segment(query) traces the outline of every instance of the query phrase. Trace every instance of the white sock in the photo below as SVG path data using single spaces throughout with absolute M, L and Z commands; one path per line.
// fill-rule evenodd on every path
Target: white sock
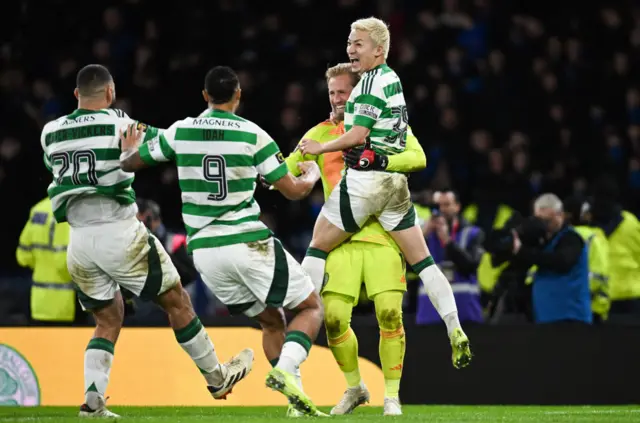
M 285 341 L 276 367 L 294 375 L 298 371 L 300 366 L 306 359 L 311 348 L 312 342 L 308 335 L 300 331 L 291 331 L 286 334 Z
M 419 273 L 425 289 L 433 305 L 445 323 L 449 334 L 455 329 L 461 327 L 457 315 L 457 308 L 454 295 L 450 283 L 438 267 L 434 263 L 432 258 L 429 257 L 415 267 L 417 267 L 421 264 L 426 266 Z
M 84 374 L 85 402 L 92 410 L 96 410 L 104 405 L 104 397 L 109 380 L 110 371 L 114 356 L 114 344 L 109 340 L 102 338 L 93 338 L 89 343 L 85 352 L 84 359 Z
M 211 386 L 220 386 L 224 381 L 224 367 L 220 364 L 213 345 L 206 331 L 196 316 L 186 327 L 178 330 L 174 330 L 176 338 L 183 349 L 192 359 L 203 375 L 207 382 Z
M 458 317 L 458 313 L 459 312 L 455 311 L 444 316 L 443 319 L 446 325 L 448 334 L 449 336 L 456 329 L 461 327 L 461 325 Z
M 300 389 L 300 390 L 304 392 L 302 382 L 300 367 L 298 367 L 294 370 L 296 370 L 294 374 L 297 384 Z
M 302 267 L 310 277 L 318 293 L 320 292 L 323 286 L 325 273 L 325 267 L 326 259 L 328 254 L 312 247 L 309 247 L 306 255 L 301 264 Z

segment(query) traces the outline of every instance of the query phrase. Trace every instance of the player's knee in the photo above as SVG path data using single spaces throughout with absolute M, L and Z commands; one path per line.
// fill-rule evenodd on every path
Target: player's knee
M 286 322 L 284 313 L 282 309 L 271 308 L 267 308 L 261 313 L 256 317 L 261 326 L 263 330 L 271 332 L 280 332 L 284 333 L 286 326 Z
M 402 310 L 398 308 L 388 308 L 384 307 L 379 310 L 376 310 L 376 316 L 381 330 L 394 331 L 399 329 L 403 326 L 402 315 Z
M 375 296 L 374 301 L 375 305 L 376 315 L 380 329 L 386 331 L 395 331 L 403 327 L 402 305 L 403 292 L 395 291 L 390 291 L 381 293 Z
M 345 307 L 344 302 L 328 295 L 325 299 L 325 315 L 324 319 L 328 338 L 336 338 L 342 335 L 348 330 L 350 323 L 350 310 Z

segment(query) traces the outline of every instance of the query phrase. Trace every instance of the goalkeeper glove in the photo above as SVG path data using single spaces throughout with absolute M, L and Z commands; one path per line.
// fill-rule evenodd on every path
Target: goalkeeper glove
M 378 154 L 369 149 L 360 149 L 352 148 L 345 153 L 344 158 L 345 162 L 349 168 L 366 171 L 374 170 L 379 171 L 384 171 L 388 165 L 388 157 L 385 155 Z

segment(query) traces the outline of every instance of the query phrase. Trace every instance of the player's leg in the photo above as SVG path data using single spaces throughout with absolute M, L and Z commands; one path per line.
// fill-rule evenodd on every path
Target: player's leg
M 82 309 L 92 313 L 96 324 L 94 335 L 88 344 L 84 354 L 84 383 L 85 401 L 79 412 L 79 417 L 120 417 L 105 407 L 106 401 L 105 396 L 110 376 L 110 372 L 114 357 L 116 343 L 122 326 L 124 315 L 124 304 L 116 283 L 109 278 L 95 263 L 93 259 L 100 252 L 95 250 L 94 233 L 72 229 L 70 239 L 67 256 L 68 269 L 76 286 L 77 294 Z
M 325 326 L 329 347 L 347 382 L 347 388 L 338 404 L 331 410 L 331 414 L 338 415 L 351 413 L 356 407 L 368 401 L 370 396 L 360 376 L 358 356 L 358 340 L 350 325 L 353 307 L 357 302 L 363 278 L 363 262 L 359 242 L 347 242 L 332 251 L 327 259 L 325 281 L 322 292 L 325 320 Z
M 268 307 L 255 317 L 261 327 L 262 331 L 263 349 L 266 357 L 272 366 L 276 365 L 280 355 L 280 352 L 284 343 L 286 327 L 286 322 L 283 310 L 281 309 Z
M 270 307 L 283 307 L 294 312 L 294 316 L 288 324 L 284 342 L 277 364 L 267 376 L 267 386 L 282 393 L 297 410 L 308 415 L 322 415 L 297 383 L 295 374 L 307 357 L 322 324 L 323 312 L 321 301 L 309 277 L 302 269 L 300 265 L 282 246 L 278 239 L 269 240 L 268 258 L 273 258 L 273 265 L 262 262 L 270 267 L 264 267 L 271 273 L 265 273 L 264 277 L 256 277 L 250 288 L 258 298 L 264 298 L 263 303 Z
M 167 313 L 170 325 L 174 331 L 176 339 L 184 351 L 188 354 L 200 371 L 207 383 L 209 391 L 215 399 L 225 399 L 227 395 L 235 384 L 241 380 L 250 372 L 254 353 L 250 350 L 244 350 L 224 364 L 220 363 L 214 345 L 196 314 L 194 310 L 188 294 L 179 282 L 159 295 L 156 301 L 163 309 Z
M 414 272 L 418 274 L 432 303 L 445 323 L 453 351 L 452 359 L 455 367 L 459 368 L 467 366 L 472 358 L 469 346 L 469 340 L 462 330 L 459 319 L 454 295 L 449 282 L 432 258 L 423 235 L 417 223 L 415 209 L 409 200 L 389 206 L 378 218 L 385 231 L 386 229 L 397 244 L 404 255 L 406 260 L 412 267 Z M 410 195 L 407 187 L 406 196 L 408 200 Z
M 402 300 L 405 292 L 399 291 L 386 291 L 378 294 L 373 298 L 380 331 L 379 353 L 385 382 L 385 392 L 384 415 L 402 415 L 399 399 L 399 392 L 406 347 L 406 339 L 403 325 L 402 312 Z
M 363 247 L 364 265 L 364 279 L 369 297 L 373 299 L 380 331 L 379 354 L 385 382 L 385 396 L 384 411 L 385 415 L 402 415 L 399 399 L 399 391 L 406 346 L 406 340 L 402 316 L 402 302 L 406 287 L 404 257 L 392 247 L 369 243 L 361 243 Z
M 224 364 L 220 364 L 212 342 L 194 310 L 188 294 L 181 285 L 178 273 L 165 250 L 156 237 L 150 233 L 142 223 L 136 219 L 113 239 L 121 240 L 120 251 L 113 257 L 106 257 L 100 264 L 121 286 L 144 300 L 156 302 L 166 312 L 177 341 L 199 369 L 205 379 L 210 393 L 217 399 L 224 399 L 234 385 L 244 378 L 251 370 L 253 355 L 252 350 L 244 350 Z
M 368 209 L 366 199 L 366 190 L 367 186 L 351 180 L 345 175 L 334 189 L 323 206 L 315 224 L 312 240 L 302 263 L 302 267 L 309 275 L 318 293 L 321 288 L 325 272 L 325 266 L 328 253 L 347 239 L 354 233 L 358 231 L 371 214 Z
M 284 344 L 286 329 L 286 321 L 283 309 L 267 307 L 265 310 L 256 316 L 256 320 L 259 322 L 262 329 L 263 345 L 263 349 L 266 357 L 273 368 L 278 364 L 281 351 Z M 299 417 L 303 414 L 299 412 L 290 404 L 287 411 L 287 417 Z M 302 383 L 300 368 L 298 367 L 294 375 L 299 388 L 304 391 Z

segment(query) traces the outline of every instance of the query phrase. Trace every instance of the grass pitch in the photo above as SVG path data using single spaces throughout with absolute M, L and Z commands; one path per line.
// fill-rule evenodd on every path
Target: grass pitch
M 582 407 L 494 406 L 403 406 L 404 415 L 400 417 L 382 417 L 382 407 L 359 407 L 351 416 L 334 416 L 330 418 L 340 422 L 365 422 L 370 423 L 391 421 L 460 423 L 465 422 L 481 423 L 512 422 L 534 423 L 559 422 L 584 423 L 599 422 L 615 423 L 622 422 L 640 422 L 640 406 L 586 406 Z M 121 422 L 170 422 L 181 423 L 202 422 L 233 423 L 292 422 L 285 415 L 285 407 L 114 407 L 109 408 L 122 416 Z M 88 421 L 77 417 L 78 407 L 38 407 L 32 408 L 0 407 L 0 422 L 62 422 L 60 423 Z M 328 408 L 321 407 L 322 411 L 329 412 Z

